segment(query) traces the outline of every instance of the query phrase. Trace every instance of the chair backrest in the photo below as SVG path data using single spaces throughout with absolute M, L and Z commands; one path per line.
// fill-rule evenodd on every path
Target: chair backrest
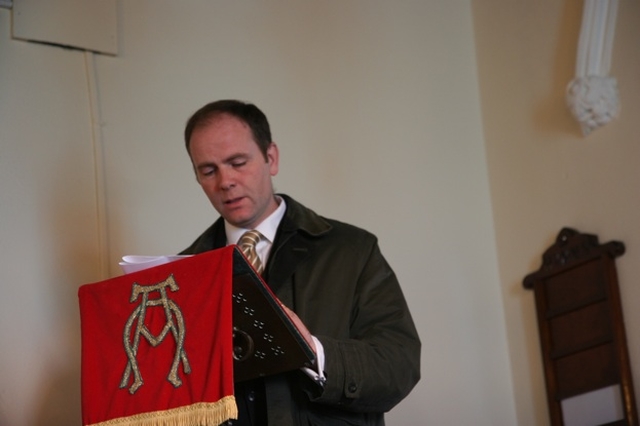
M 523 286 L 534 291 L 551 426 L 570 426 L 577 424 L 638 425 L 638 420 L 615 263 L 615 258 L 623 254 L 626 249 L 621 242 L 615 241 L 600 245 L 596 236 L 588 234 L 582 234 L 570 228 L 564 228 L 559 233 L 554 244 L 545 251 L 541 268 L 525 277 Z M 590 419 L 586 422 L 580 416 Z

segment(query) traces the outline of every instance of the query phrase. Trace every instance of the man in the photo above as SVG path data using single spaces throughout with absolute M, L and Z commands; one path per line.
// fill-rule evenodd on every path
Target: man
M 381 254 L 375 236 L 359 228 L 319 216 L 287 195 L 274 193 L 272 179 L 278 172 L 279 154 L 277 145 L 272 141 L 268 121 L 256 106 L 233 100 L 222 100 L 204 106 L 188 120 L 185 130 L 185 142 L 198 182 L 221 217 L 182 254 L 194 254 L 236 243 L 247 230 L 257 230 L 260 234 L 257 250 L 263 270 L 262 276 L 290 314 L 318 357 L 314 367 L 235 384 L 239 418 L 233 425 L 279 426 L 316 425 L 384 425 L 384 414 L 407 395 L 419 379 L 420 341 L 395 275 Z

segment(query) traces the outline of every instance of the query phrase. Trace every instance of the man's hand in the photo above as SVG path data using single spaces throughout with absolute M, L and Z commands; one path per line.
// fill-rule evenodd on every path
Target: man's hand
M 278 300 L 278 301 L 285 312 L 290 318 L 295 326 L 302 335 L 305 340 L 312 349 L 315 355 L 317 355 L 315 344 L 311 336 L 312 336 L 307 328 L 297 315 L 296 313 L 291 310 Z

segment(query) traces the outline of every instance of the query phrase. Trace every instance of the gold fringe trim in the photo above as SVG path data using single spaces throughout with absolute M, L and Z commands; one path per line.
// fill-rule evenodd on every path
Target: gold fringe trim
M 166 410 L 144 413 L 126 417 L 122 417 L 101 422 L 86 426 L 217 426 L 226 421 L 232 419 L 237 419 L 238 416 L 237 407 L 234 396 L 226 396 L 216 402 L 211 403 L 203 402 L 197 403 L 187 406 Z

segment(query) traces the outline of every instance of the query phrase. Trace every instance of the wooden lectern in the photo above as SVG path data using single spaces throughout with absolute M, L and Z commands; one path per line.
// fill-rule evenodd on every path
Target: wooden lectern
M 82 425 L 148 425 L 167 426 L 180 424 L 217 425 L 237 417 L 237 407 L 234 395 L 234 382 L 291 371 L 313 364 L 316 356 L 278 300 L 235 245 L 165 263 L 157 264 L 154 258 L 150 261 L 154 266 L 98 282 L 82 285 L 78 291 L 81 322 L 81 357 Z

